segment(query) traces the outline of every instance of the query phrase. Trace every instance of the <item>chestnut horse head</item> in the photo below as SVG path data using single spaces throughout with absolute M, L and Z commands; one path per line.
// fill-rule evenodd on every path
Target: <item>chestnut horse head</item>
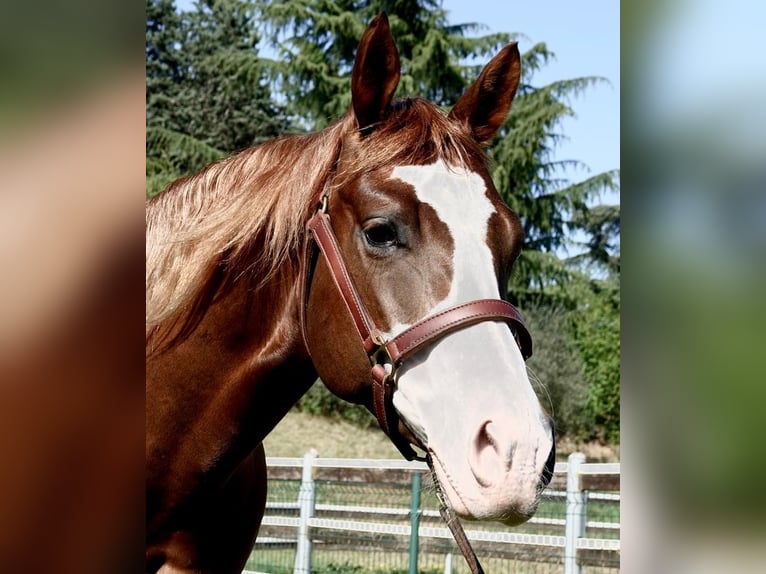
M 523 360 L 531 353 L 531 340 L 517 311 L 501 299 L 522 243 L 522 225 L 494 188 L 483 149 L 505 120 L 520 79 L 520 56 L 515 44 L 508 45 L 494 57 L 448 115 L 421 98 L 391 102 L 400 76 L 400 62 L 385 14 L 374 19 L 361 40 L 352 74 L 352 105 L 348 115 L 318 133 L 280 138 L 213 164 L 197 174 L 174 183 L 147 206 L 147 564 L 196 565 L 197 570 L 229 571 L 210 536 L 234 543 L 225 528 L 234 528 L 222 509 L 243 508 L 240 497 L 247 484 L 264 477 L 261 441 L 318 376 L 334 394 L 368 407 L 406 457 L 415 457 L 412 445 L 426 452 L 450 505 L 463 517 L 518 523 L 530 517 L 553 468 L 553 428 L 530 385 Z M 232 572 L 240 570 L 252 539 L 242 534 L 240 550 L 226 549 Z M 257 496 L 247 508 L 254 522 L 236 528 L 257 530 L 263 499 Z
M 373 21 L 361 40 L 352 75 L 352 111 L 357 128 L 344 137 L 335 175 L 325 194 L 326 210 L 345 270 L 331 271 L 327 254 L 317 262 L 310 285 L 306 313 L 306 343 L 320 378 L 329 389 L 342 398 L 367 405 L 394 439 L 405 439 L 430 453 L 440 482 L 457 513 L 465 517 L 517 523 L 529 518 L 536 508 L 539 490 L 552 470 L 554 444 L 551 425 L 530 385 L 517 335 L 529 340 L 522 322 L 492 315 L 423 342 L 402 361 L 385 359 L 386 369 L 397 368 L 390 380 L 393 407 L 387 416 L 377 401 L 370 375 L 370 355 L 354 322 L 354 306 L 363 306 L 377 347 L 425 320 L 474 301 L 499 300 L 521 246 L 523 233 L 519 219 L 503 202 L 493 184 L 482 149 L 504 121 L 519 83 L 520 57 L 516 44 L 507 45 L 488 65 L 447 116 L 422 99 L 391 102 L 400 74 L 399 58 L 385 18 Z M 358 296 L 348 303 L 337 283 L 336 274 L 347 275 Z M 380 421 L 392 416 L 399 421 Z

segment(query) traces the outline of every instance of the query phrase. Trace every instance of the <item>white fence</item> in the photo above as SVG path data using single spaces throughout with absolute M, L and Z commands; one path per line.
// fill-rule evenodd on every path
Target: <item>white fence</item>
M 261 532 L 279 533 L 260 537 L 254 550 L 257 556 L 259 546 L 281 544 L 295 549 L 292 570 L 294 574 L 309 574 L 317 569 L 311 560 L 315 549 L 330 546 L 324 534 L 348 536 L 347 547 L 354 548 L 354 538 L 375 535 L 396 542 L 401 553 L 409 548 L 409 573 L 418 572 L 418 548 L 449 544 L 453 535 L 440 521 L 438 510 L 420 507 L 420 476 L 428 473 L 424 463 L 392 460 L 322 459 L 310 452 L 303 458 L 268 458 L 270 484 L 277 480 L 301 481 L 294 500 L 268 502 Z M 550 566 L 544 571 L 580 574 L 591 566 L 602 572 L 619 569 L 619 509 L 612 509 L 607 517 L 597 516 L 589 520 L 588 507 L 595 504 L 616 507 L 619 503 L 619 463 L 585 463 L 585 456 L 575 452 L 566 463 L 557 463 L 551 484 L 543 497 L 563 513 L 534 516 L 523 529 L 488 529 L 475 523 L 466 523 L 466 533 L 482 559 L 482 551 L 534 562 L 530 556 L 544 556 Z M 401 483 L 413 482 L 412 495 L 408 504 L 367 504 L 343 500 L 342 494 L 333 495 L 331 502 L 317 500 L 317 484 Z M 463 559 L 448 550 L 443 552 L 444 572 L 452 572 Z

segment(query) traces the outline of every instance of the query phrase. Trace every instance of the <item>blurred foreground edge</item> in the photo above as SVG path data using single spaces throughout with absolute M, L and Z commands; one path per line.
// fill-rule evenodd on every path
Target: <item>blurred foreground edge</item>
M 143 227 L 145 112 L 143 69 L 113 77 L 55 110 L 35 119 L 34 124 L 0 143 L 0 442 L 3 469 L 0 479 L 0 572 L 114 573 L 139 571 L 143 558 L 143 460 L 144 406 L 142 345 L 143 301 Z

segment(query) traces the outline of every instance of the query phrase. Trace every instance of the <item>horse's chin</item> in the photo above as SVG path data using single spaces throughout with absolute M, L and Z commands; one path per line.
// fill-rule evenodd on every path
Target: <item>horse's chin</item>
M 474 481 L 462 480 L 445 468 L 445 465 L 434 450 L 430 449 L 437 481 L 456 514 L 461 518 L 468 520 L 499 522 L 507 526 L 517 526 L 529 520 L 538 509 L 540 489 L 534 477 L 523 486 L 514 488 L 512 479 L 503 484 L 484 487 Z

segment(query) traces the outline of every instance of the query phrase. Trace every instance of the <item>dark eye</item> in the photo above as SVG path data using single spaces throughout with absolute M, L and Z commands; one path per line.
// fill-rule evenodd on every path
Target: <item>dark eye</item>
M 364 236 L 369 245 L 376 248 L 385 248 L 392 247 L 398 244 L 398 239 L 396 230 L 392 224 L 386 221 L 375 220 L 367 223 L 363 229 Z

